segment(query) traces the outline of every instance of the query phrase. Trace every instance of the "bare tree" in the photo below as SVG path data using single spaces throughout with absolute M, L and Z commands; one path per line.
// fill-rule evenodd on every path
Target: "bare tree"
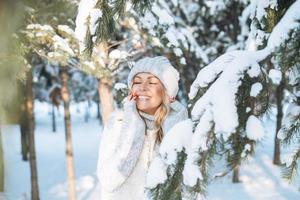
M 26 107 L 27 113 L 29 132 L 29 152 L 30 160 L 31 180 L 31 194 L 32 200 L 39 200 L 38 176 L 37 171 L 36 155 L 35 151 L 35 147 L 34 126 L 34 121 L 33 104 L 33 100 L 32 79 L 32 71 L 30 70 L 27 77 L 26 82 Z
M 61 86 L 61 96 L 63 101 L 64 107 L 64 118 L 65 126 L 66 146 L 66 155 L 67 173 L 69 200 L 75 200 L 76 198 L 75 183 L 75 176 L 73 162 L 73 152 L 72 148 L 71 131 L 71 123 L 69 105 L 70 100 L 68 86 L 68 81 L 69 77 L 68 72 L 66 67 L 62 67 L 60 74 L 62 88 Z

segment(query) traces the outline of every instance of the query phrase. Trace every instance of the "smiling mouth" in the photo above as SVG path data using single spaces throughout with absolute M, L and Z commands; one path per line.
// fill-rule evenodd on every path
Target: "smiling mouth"
M 138 99 L 142 100 L 146 100 L 150 98 L 151 97 L 141 95 L 137 97 L 139 98 Z

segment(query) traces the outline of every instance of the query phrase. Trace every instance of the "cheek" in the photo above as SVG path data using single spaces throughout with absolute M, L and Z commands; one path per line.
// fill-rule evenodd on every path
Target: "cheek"
M 153 95 L 155 98 L 154 99 L 157 104 L 159 104 L 163 101 L 162 97 L 163 99 L 163 93 L 161 88 L 155 88 L 153 91 Z
M 137 86 L 136 85 L 132 85 L 131 90 L 136 91 L 137 90 Z

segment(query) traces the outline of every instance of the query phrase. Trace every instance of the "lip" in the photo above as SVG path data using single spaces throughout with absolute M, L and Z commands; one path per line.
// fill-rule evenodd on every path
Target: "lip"
M 138 95 L 138 99 L 145 100 L 149 99 L 150 97 L 151 96 L 142 95 Z

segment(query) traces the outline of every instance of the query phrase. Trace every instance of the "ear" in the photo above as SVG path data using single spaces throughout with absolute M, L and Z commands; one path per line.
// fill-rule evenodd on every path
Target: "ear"
M 175 102 L 175 97 L 169 97 L 169 102 L 171 103 Z

